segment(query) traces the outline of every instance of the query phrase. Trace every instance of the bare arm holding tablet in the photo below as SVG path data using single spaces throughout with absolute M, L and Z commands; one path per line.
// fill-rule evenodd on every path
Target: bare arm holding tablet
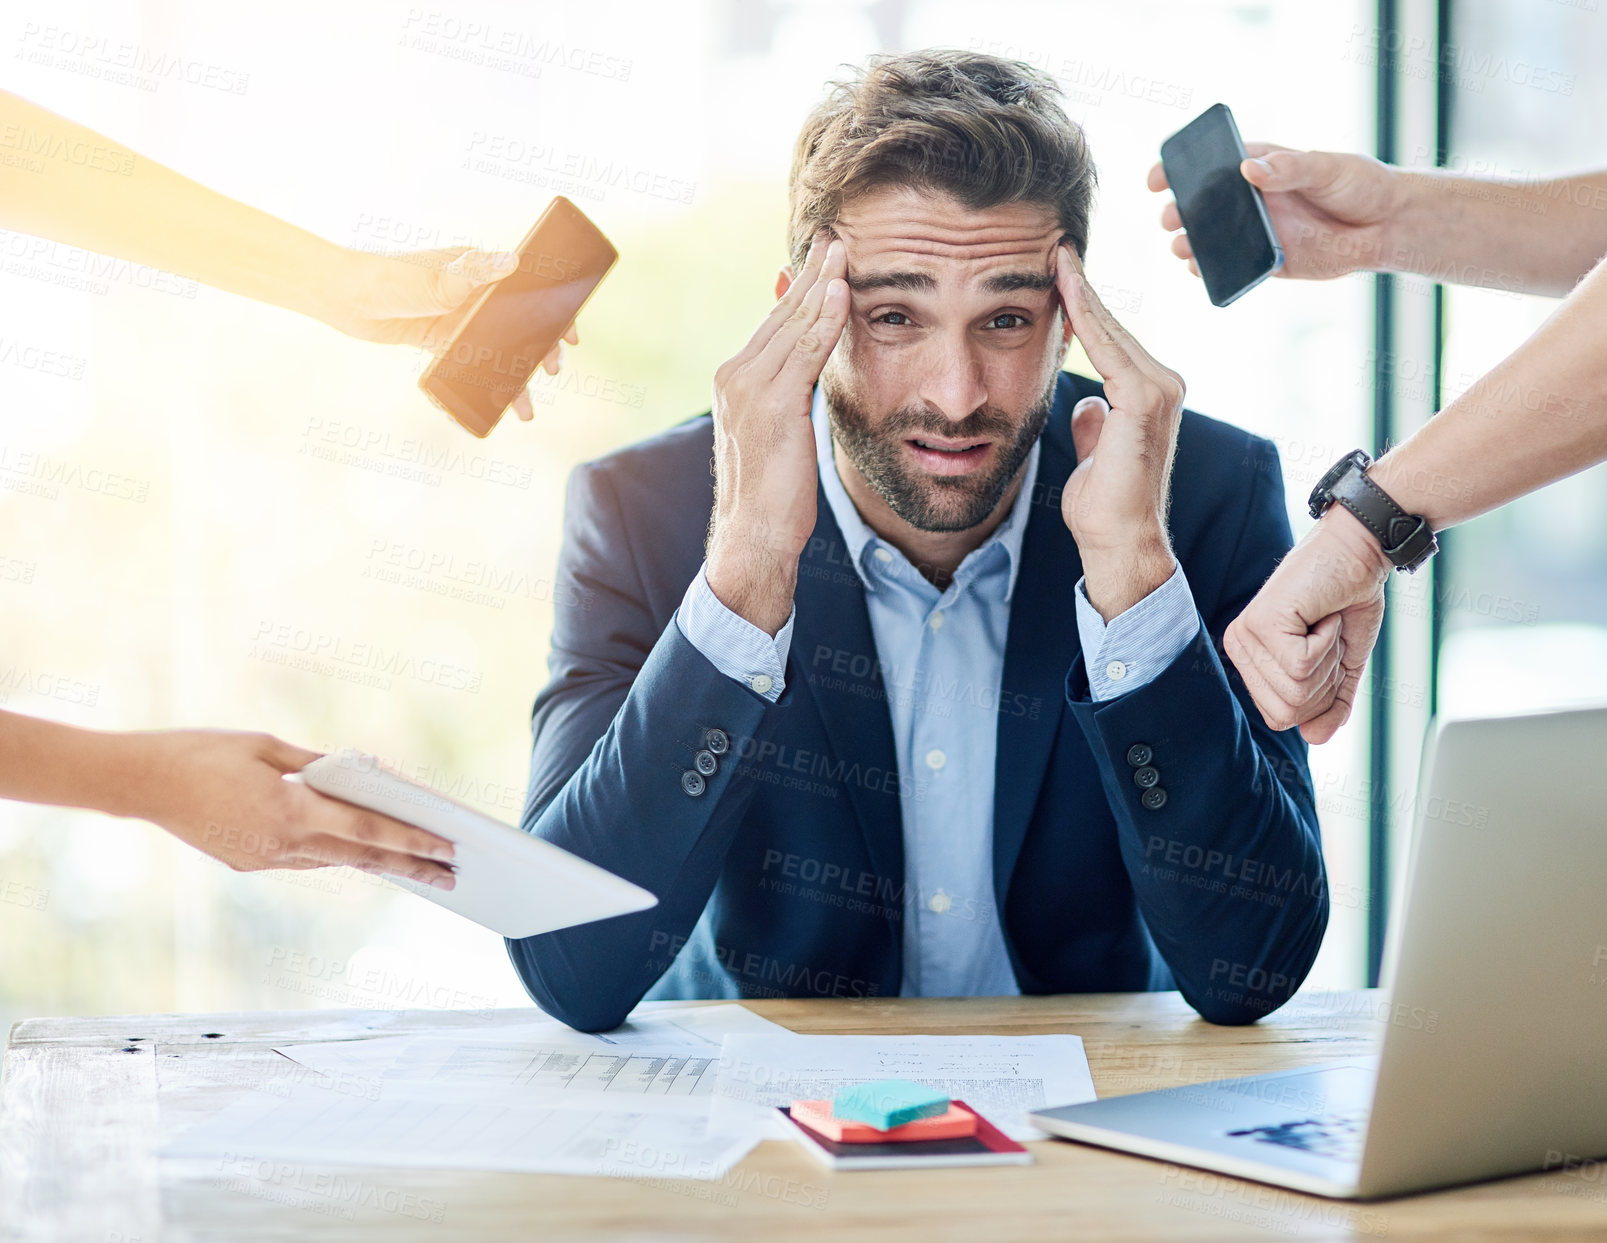
M 324 797 L 281 778 L 315 760 L 319 754 L 266 734 L 223 730 L 106 732 L 0 711 L 0 799 L 80 808 L 149 821 L 239 872 L 346 865 L 373 872 L 400 873 L 425 883 L 452 886 L 451 843 L 407 824 Z
M 319 758 L 286 780 L 302 782 L 316 791 L 421 828 L 454 844 L 455 886 L 448 891 L 396 876 L 386 876 L 395 884 L 507 937 L 520 938 L 647 909 L 658 904 L 653 894 L 573 854 L 382 768 L 375 757 L 348 750 Z

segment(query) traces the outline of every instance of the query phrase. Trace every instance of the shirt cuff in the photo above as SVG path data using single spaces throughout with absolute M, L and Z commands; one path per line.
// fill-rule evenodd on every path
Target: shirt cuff
M 774 704 L 784 691 L 784 673 L 796 612 L 795 604 L 781 630 L 773 637 L 727 608 L 707 584 L 705 561 L 690 584 L 675 617 L 682 635 L 723 674 L 741 683 Z
M 1092 697 L 1096 702 L 1112 699 L 1146 685 L 1168 667 L 1193 641 L 1201 629 L 1199 617 L 1184 573 L 1174 557 L 1174 572 L 1161 586 L 1107 624 L 1087 598 L 1085 576 L 1076 583 L 1075 594 L 1077 620 Z

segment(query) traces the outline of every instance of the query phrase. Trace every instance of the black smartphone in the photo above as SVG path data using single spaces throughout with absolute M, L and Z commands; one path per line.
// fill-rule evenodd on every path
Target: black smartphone
M 518 247 L 519 268 L 482 292 L 444 350 L 421 375 L 420 386 L 433 402 L 478 438 L 487 436 L 616 261 L 618 252 L 603 233 L 568 198 L 555 197 Z
M 1162 164 L 1210 300 L 1215 306 L 1226 307 L 1279 269 L 1284 257 L 1260 192 L 1238 171 L 1246 153 L 1232 113 L 1218 102 L 1166 140 L 1161 147 Z

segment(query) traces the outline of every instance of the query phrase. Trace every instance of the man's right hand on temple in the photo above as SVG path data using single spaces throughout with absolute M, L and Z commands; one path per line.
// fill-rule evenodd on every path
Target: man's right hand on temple
M 712 400 L 716 465 L 716 493 L 706 570 L 709 587 L 726 608 L 774 637 L 791 613 L 799 559 L 816 524 L 816 447 L 810 413 L 813 389 L 845 326 L 850 303 L 844 246 L 823 232 L 815 237 L 803 268 L 743 349 L 716 371 Z

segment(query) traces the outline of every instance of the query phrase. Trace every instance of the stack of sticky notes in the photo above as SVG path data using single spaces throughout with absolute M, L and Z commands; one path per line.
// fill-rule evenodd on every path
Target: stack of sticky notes
M 855 1085 L 838 1093 L 833 1100 L 798 1100 L 781 1110 L 814 1155 L 834 1168 L 896 1168 L 930 1164 L 950 1165 L 1031 1162 L 1026 1149 L 1008 1139 L 961 1101 L 952 1101 L 942 1092 L 908 1080 L 888 1079 Z
M 957 1138 L 975 1134 L 976 1115 L 956 1106 L 941 1092 L 907 1080 L 889 1079 L 856 1085 L 837 1094 L 833 1101 L 797 1101 L 792 1104 L 792 1117 L 830 1139 L 843 1143 L 866 1143 Z

